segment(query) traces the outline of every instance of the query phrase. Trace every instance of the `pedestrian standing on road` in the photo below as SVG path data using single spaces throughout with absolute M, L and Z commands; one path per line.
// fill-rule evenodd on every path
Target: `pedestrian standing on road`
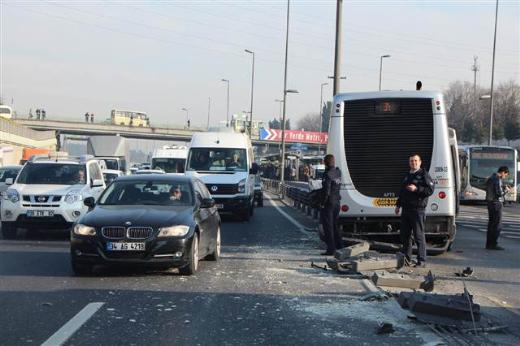
M 41 116 L 42 120 L 45 120 L 46 116 L 46 112 L 43 108 L 41 111 Z
M 333 255 L 335 250 L 343 248 L 343 243 L 341 237 L 338 224 L 340 205 L 340 199 L 341 173 L 340 169 L 335 166 L 335 157 L 331 154 L 327 154 L 324 159 L 326 167 L 322 181 L 322 197 L 320 217 L 323 228 L 325 241 L 327 246 L 327 251 L 321 254 L 324 255 Z
M 400 233 L 402 244 L 402 252 L 409 263 L 411 263 L 412 251 L 412 234 L 418 249 L 416 267 L 426 267 L 426 261 L 425 219 L 425 211 L 428 201 L 428 197 L 432 195 L 434 191 L 434 184 L 432 179 L 427 171 L 421 168 L 421 159 L 418 154 L 414 154 L 409 157 L 409 171 L 403 180 L 401 186 L 398 199 L 396 203 L 395 214 L 398 215 L 402 207 Z
M 89 114 L 87 111 L 85 114 L 85 122 L 88 123 L 89 121 Z
M 498 240 L 502 226 L 502 209 L 505 195 L 510 191 L 509 187 L 503 187 L 502 180 L 510 174 L 507 166 L 500 166 L 497 172 L 492 174 L 486 181 L 486 197 L 489 219 L 488 224 L 486 245 L 486 249 L 491 250 L 504 250 L 504 248 L 498 245 Z
M 91 113 L 90 116 L 90 122 L 93 123 L 94 121 L 94 113 Z
M 36 119 L 39 120 L 40 120 L 40 115 L 41 117 L 40 109 L 36 109 L 35 113 L 36 111 Z

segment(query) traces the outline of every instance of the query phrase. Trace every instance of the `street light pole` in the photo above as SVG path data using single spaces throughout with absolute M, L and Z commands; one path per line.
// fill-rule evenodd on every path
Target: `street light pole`
M 287 8 L 286 31 L 285 59 L 284 70 L 284 78 L 283 101 L 282 124 L 281 154 L 280 187 L 281 189 L 284 183 L 285 165 L 285 134 L 286 116 L 287 82 L 287 76 L 288 54 L 288 44 L 289 34 L 290 4 L 290 0 L 287 0 Z M 283 197 L 283 188 L 281 190 L 282 195 Z
M 489 136 L 489 140 L 488 145 L 492 145 L 493 128 L 494 106 L 494 74 L 495 64 L 496 42 L 497 30 L 498 8 L 498 0 L 496 0 L 495 22 L 494 35 L 493 47 L 492 70 L 491 82 L 490 103 L 490 119 Z
M 381 91 L 382 77 L 382 68 L 383 58 L 387 58 L 392 57 L 389 55 L 384 55 L 380 56 L 380 65 L 379 82 L 379 91 Z
M 189 124 L 189 110 L 186 108 L 184 108 L 180 109 L 186 112 L 186 123 L 188 128 L 190 127 Z
M 320 102 L 320 133 L 323 132 L 323 87 L 329 84 L 327 83 L 321 83 Z M 318 149 L 318 153 L 321 153 L 321 143 L 319 143 Z
M 230 81 L 227 79 L 221 79 L 222 82 L 226 82 L 227 84 L 227 108 L 226 123 L 226 127 L 229 127 L 229 102 L 230 104 L 229 98 L 230 100 L 229 93 L 229 87 Z
M 280 105 L 279 114 L 279 118 L 280 128 L 281 130 L 282 118 L 282 107 L 284 102 L 283 100 L 275 99 L 275 102 L 278 102 Z M 278 150 L 280 152 L 281 145 L 279 141 Z
M 251 86 L 251 90 L 250 111 L 249 133 L 250 139 L 252 135 L 253 121 L 253 105 L 254 85 L 255 64 L 255 54 L 252 50 L 245 49 L 246 54 L 247 53 L 252 54 L 252 71 Z

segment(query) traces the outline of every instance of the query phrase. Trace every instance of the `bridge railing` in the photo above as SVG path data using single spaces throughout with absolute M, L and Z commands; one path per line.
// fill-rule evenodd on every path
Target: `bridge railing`
M 3 132 L 23 137 L 30 138 L 34 140 L 43 140 L 54 139 L 56 136 L 55 131 L 39 131 L 33 130 L 25 126 L 18 124 L 13 121 L 8 119 L 0 118 L 0 132 Z

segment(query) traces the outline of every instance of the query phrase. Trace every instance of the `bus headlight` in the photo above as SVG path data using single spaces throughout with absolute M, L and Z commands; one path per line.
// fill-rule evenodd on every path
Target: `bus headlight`
M 437 211 L 438 209 L 438 205 L 436 203 L 432 203 L 431 206 L 431 210 L 433 211 Z

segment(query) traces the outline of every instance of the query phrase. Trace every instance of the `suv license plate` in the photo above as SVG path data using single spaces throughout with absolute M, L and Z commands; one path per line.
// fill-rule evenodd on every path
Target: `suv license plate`
M 54 211 L 50 210 L 28 210 L 27 213 L 27 217 L 53 217 L 54 215 Z
M 145 243 L 143 242 L 127 242 L 123 243 L 113 242 L 108 242 L 106 246 L 108 251 L 145 251 Z

